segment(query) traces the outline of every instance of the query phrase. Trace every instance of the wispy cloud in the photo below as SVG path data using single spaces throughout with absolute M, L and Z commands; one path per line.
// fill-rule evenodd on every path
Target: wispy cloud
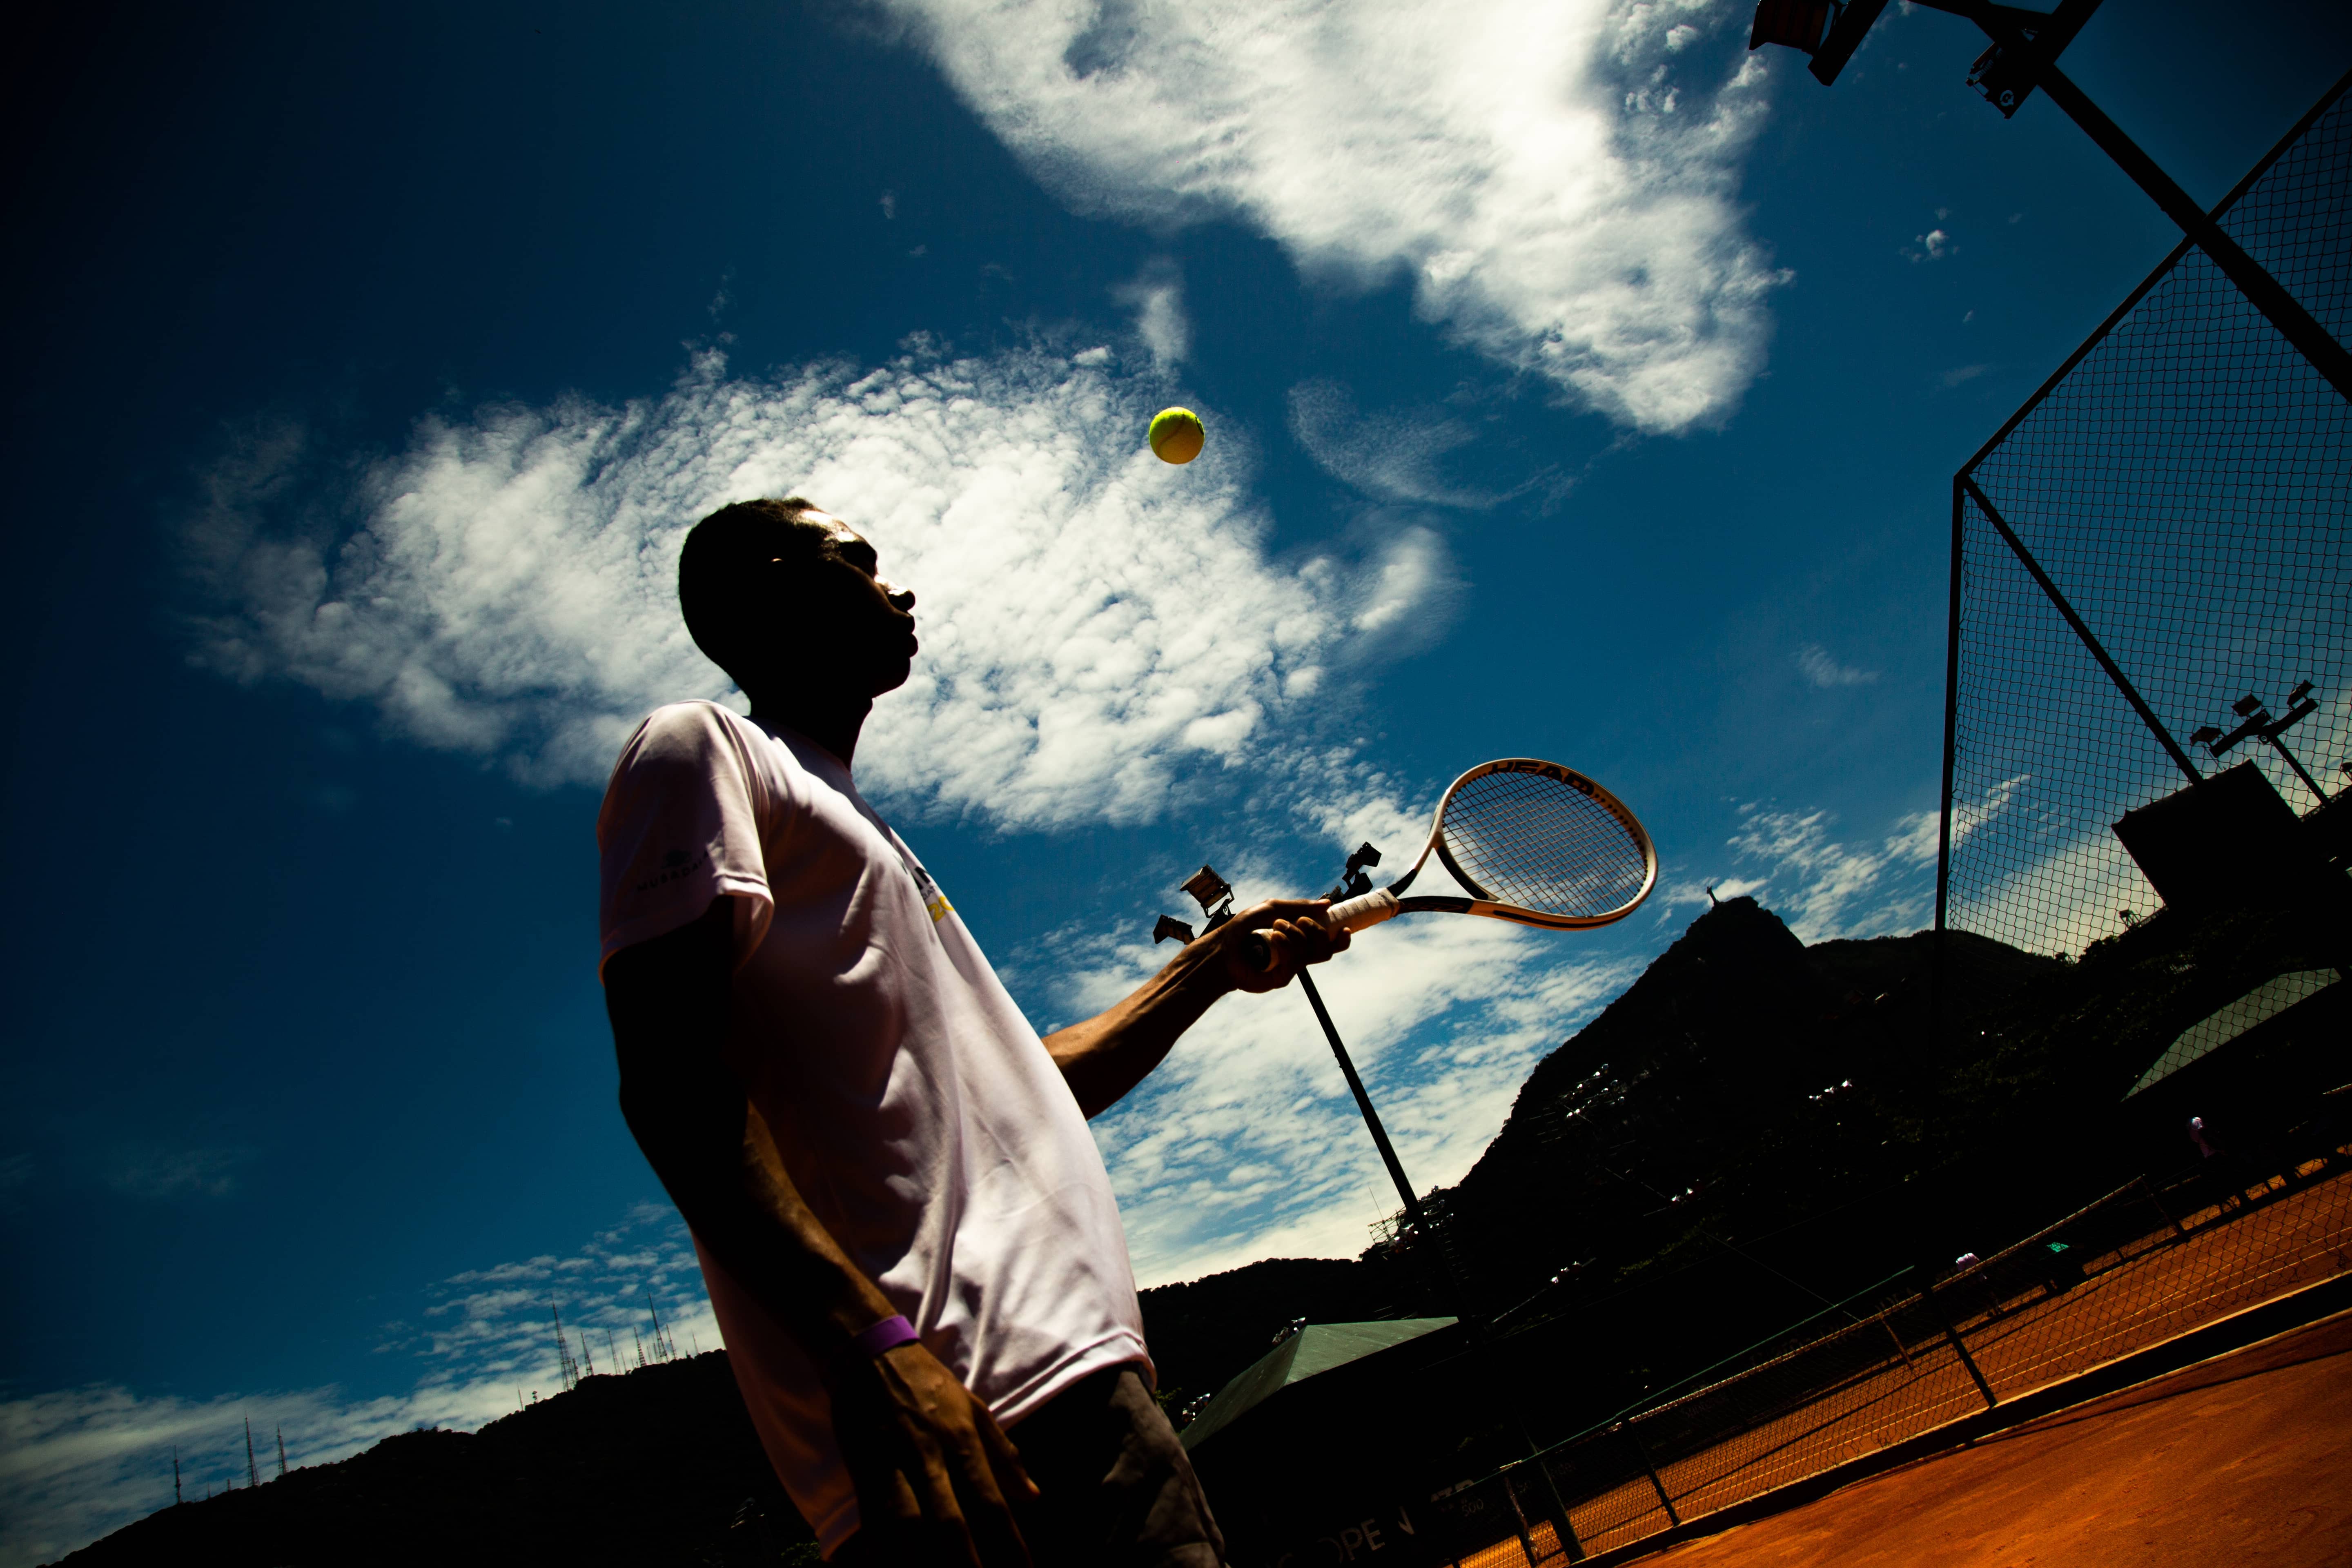
M 709 353 L 665 396 L 615 409 L 574 400 L 422 422 L 410 445 L 344 486 L 306 495 L 299 437 L 257 437 L 220 469 L 189 539 L 215 605 L 196 628 L 203 658 L 239 679 L 286 679 L 377 707 L 394 730 L 423 744 L 498 758 L 527 781 L 598 784 L 642 713 L 667 700 L 729 695 L 728 680 L 692 647 L 675 607 L 674 563 L 686 527 L 721 500 L 797 490 L 853 519 L 877 541 L 896 575 L 916 586 L 925 652 L 910 685 L 880 704 L 860 755 L 860 776 L 898 805 L 1010 827 L 1151 820 L 1190 788 L 1240 764 L 1276 775 L 1313 751 L 1316 726 L 1339 721 L 1330 699 L 1308 706 L 1329 668 L 1387 653 L 1454 581 L 1437 536 L 1411 529 L 1276 562 L 1262 544 L 1271 521 L 1247 491 L 1253 444 L 1229 424 L 1196 462 L 1176 470 L 1150 457 L 1141 434 L 1169 388 L 1102 346 L 1073 353 L 1040 347 L 964 360 L 923 343 L 887 366 L 808 365 L 761 380 L 731 379 Z M 310 519 L 355 513 L 361 521 L 346 537 Z
M 1425 407 L 1360 415 L 1349 390 L 1336 383 L 1318 380 L 1295 385 L 1287 395 L 1291 433 L 1324 470 L 1377 500 L 1475 509 L 1493 507 L 1507 496 L 1454 481 L 1442 473 L 1441 461 L 1447 453 L 1473 443 L 1477 435 L 1465 422 L 1442 410 Z
M 245 1147 L 176 1147 L 137 1145 L 119 1149 L 106 1173 L 107 1184 L 126 1195 L 162 1201 L 192 1198 L 221 1198 L 232 1194 L 237 1184 L 239 1171 L 258 1157 L 258 1151 Z
M 1879 672 L 1841 664 L 1820 645 L 1808 644 L 1799 649 L 1794 658 L 1794 663 L 1809 682 L 1816 687 L 1825 689 L 1872 684 L 1879 679 Z
M 1952 368 L 1941 373 L 1938 379 L 1946 389 L 1955 388 L 1980 376 L 1993 369 L 1993 365 L 1983 363 L 1971 363 Z
M 1764 58 L 1698 47 L 1709 38 L 1727 44 L 1745 18 L 1717 0 L 1504 0 L 1472 10 L 1387 0 L 1268 6 L 1234 0 L 1150 6 L 1125 0 L 1074 7 L 1041 0 L 877 0 L 929 49 L 960 93 L 1037 176 L 1076 209 L 1165 226 L 1235 217 L 1272 236 L 1310 272 L 1366 286 L 1406 277 L 1422 316 L 1500 363 L 1548 378 L 1576 401 L 1640 430 L 1673 431 L 1723 416 L 1761 367 L 1769 330 L 1764 298 L 1781 278 L 1743 232 L 1735 191 L 1738 163 L 1763 114 Z
M 1733 865 L 1746 871 L 1681 879 L 1663 894 L 1663 911 L 1706 904 L 1709 885 L 1719 899 L 1750 895 L 1775 910 L 1802 942 L 1905 933 L 1920 928 L 1930 915 L 1941 816 L 1932 810 L 1905 816 L 1884 838 L 1854 844 L 1832 837 L 1836 816 L 1824 809 L 1801 813 L 1775 810 L 1752 803 L 1740 807 L 1741 826 L 1727 843 Z
M 1146 266 L 1136 278 L 1113 289 L 1113 299 L 1134 313 L 1138 333 L 1150 354 L 1155 367 L 1163 373 L 1172 373 L 1190 353 L 1191 324 L 1184 309 L 1181 271 L 1172 260 L 1160 257 Z
M 635 1363 L 630 1331 L 651 1322 L 643 1302 L 655 1300 L 681 1352 L 718 1347 L 718 1335 L 682 1225 L 667 1206 L 646 1204 L 577 1252 L 459 1274 L 422 1293 L 421 1325 L 394 1324 L 382 1352 L 412 1361 L 415 1381 L 403 1393 L 356 1398 L 335 1387 L 222 1394 L 209 1399 L 142 1393 L 109 1384 L 0 1399 L 0 1568 L 24 1568 L 54 1559 L 172 1500 L 172 1451 L 178 1449 L 184 1486 L 192 1496 L 247 1482 L 244 1424 L 248 1418 L 266 1455 L 263 1476 L 275 1475 L 277 1434 L 282 1431 L 291 1465 L 342 1458 L 394 1433 L 425 1425 L 471 1429 L 516 1408 L 516 1399 L 559 1389 L 550 1307 L 559 1306 L 601 1371 Z

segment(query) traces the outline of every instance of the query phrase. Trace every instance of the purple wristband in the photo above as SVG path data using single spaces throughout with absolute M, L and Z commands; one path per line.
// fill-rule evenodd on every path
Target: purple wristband
M 878 1357 L 891 1349 L 918 1341 L 919 1336 L 904 1315 L 893 1315 L 852 1337 L 843 1357 L 845 1361 L 851 1352 L 870 1359 Z

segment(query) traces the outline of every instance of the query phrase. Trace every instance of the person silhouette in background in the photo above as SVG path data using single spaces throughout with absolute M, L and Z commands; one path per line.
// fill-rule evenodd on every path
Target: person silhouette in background
M 602 973 L 629 1127 L 690 1228 L 740 1389 L 778 1475 L 835 1563 L 1215 1566 L 1223 1541 L 1181 1446 L 1155 1401 L 1132 1274 L 1108 1175 L 1086 1124 L 1136 1086 L 1213 1003 L 1232 991 L 1268 992 L 1348 944 L 1318 919 L 1325 900 L 1271 900 L 1186 945 L 1161 972 L 1108 1011 L 1041 1039 L 1006 992 L 941 887 L 856 789 L 852 759 L 874 699 L 905 683 L 918 651 L 913 594 L 881 576 L 876 549 L 847 524 L 798 498 L 721 507 L 689 531 L 677 579 L 687 629 L 751 700 L 748 719 L 711 701 L 679 702 L 654 711 L 621 750 L 600 815 Z M 1244 943 L 1265 930 L 1273 967 L 1254 966 Z

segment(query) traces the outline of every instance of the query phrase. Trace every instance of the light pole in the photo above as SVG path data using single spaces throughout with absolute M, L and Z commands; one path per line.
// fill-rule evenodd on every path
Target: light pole
M 2243 721 L 2225 734 L 2218 725 L 2208 724 L 2192 732 L 2189 739 L 2192 744 L 2204 744 L 2216 760 L 2249 738 L 2261 738 L 2270 744 L 2323 805 L 2330 798 L 2284 742 L 2283 732 L 2316 710 L 2318 705 L 2311 697 L 2314 683 L 2305 679 L 2289 694 L 2287 713 L 2274 720 L 2256 693 L 2249 693 L 2232 704 L 2232 710 Z
M 1462 1280 L 1456 1276 L 1387 1134 L 1377 1111 L 1310 974 L 1302 967 L 1297 976 L 1403 1205 L 1411 1229 L 1434 1255 L 1465 1318 L 1469 1315 L 1469 1301 Z M 1211 867 L 1205 865 L 1181 887 L 1201 906 L 1205 921 L 1203 931 L 1215 930 L 1233 917 L 1234 889 Z M 1381 864 L 1381 851 L 1366 842 L 1349 857 L 1342 878 L 1328 896 L 1335 901 L 1370 890 L 1370 882 L 1363 868 Z M 1162 914 L 1153 931 L 1154 941 L 1193 939 L 1190 924 Z

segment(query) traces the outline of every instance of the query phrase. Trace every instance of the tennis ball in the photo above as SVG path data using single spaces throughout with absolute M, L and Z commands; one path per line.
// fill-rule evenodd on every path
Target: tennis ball
M 1204 447 L 1205 434 L 1201 419 L 1188 408 L 1171 407 L 1162 411 L 1152 419 L 1149 430 L 1149 444 L 1156 456 L 1170 464 L 1183 464 L 1197 457 Z

